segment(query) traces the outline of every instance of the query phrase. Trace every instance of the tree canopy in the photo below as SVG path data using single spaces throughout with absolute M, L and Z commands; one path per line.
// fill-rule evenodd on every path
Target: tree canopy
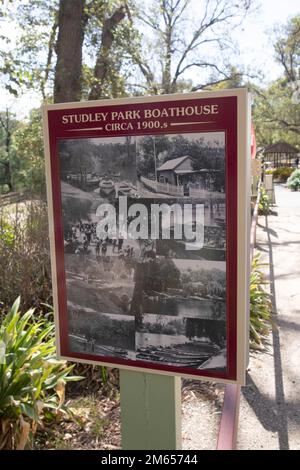
M 300 14 L 290 20 L 287 24 L 277 28 L 274 33 L 275 35 L 274 50 L 276 59 L 281 66 L 282 70 L 282 76 L 273 82 L 265 89 L 255 87 L 254 117 L 257 129 L 259 142 L 263 145 L 275 142 L 279 140 L 284 140 L 299 147 L 300 135 Z
M 230 0 L 157 0 L 142 3 L 136 0 L 29 0 L 25 2 L 17 0 L 3 7 L 3 15 L 17 23 L 20 32 L 14 50 L 1 51 L 2 73 L 6 73 L 6 86 L 16 94 L 23 86 L 38 88 L 42 97 L 54 96 L 54 101 L 74 101 L 82 98 L 95 99 L 129 94 L 162 93 L 197 90 L 209 85 L 233 79 L 237 73 L 226 58 L 231 48 L 230 31 L 239 26 L 256 0 L 244 0 L 235 4 Z M 197 82 L 193 83 L 190 76 L 192 70 Z
M 253 113 L 258 145 L 263 146 L 281 139 L 299 147 L 300 119 L 300 15 L 293 17 L 284 25 L 278 26 L 273 33 L 274 55 L 282 71 L 281 76 L 266 86 L 258 86 L 252 75 L 246 74 L 234 59 L 234 45 L 231 39 L 231 32 L 242 25 L 245 18 L 257 5 L 256 0 L 244 0 L 236 3 L 229 0 L 146 0 L 142 2 L 135 0 L 18 0 L 0 3 L 0 21 L 6 21 L 16 28 L 16 40 L 3 33 L 0 37 L 0 79 L 2 86 L 14 95 L 20 95 L 24 90 L 33 89 L 40 94 L 41 100 L 59 102 L 149 94 L 155 94 L 249 86 L 253 93 Z M 0 125 L 0 181 L 11 189 L 22 185 L 33 187 L 43 185 L 43 156 L 40 112 L 33 110 L 29 119 L 18 123 L 8 110 L 2 111 Z M 157 150 L 163 154 L 166 143 L 163 136 L 156 141 Z M 179 139 L 173 152 L 175 159 L 179 148 L 183 151 L 187 144 Z M 145 139 L 144 145 L 149 147 L 149 156 L 153 150 L 153 143 Z M 193 149 L 189 145 L 185 152 L 193 155 Z

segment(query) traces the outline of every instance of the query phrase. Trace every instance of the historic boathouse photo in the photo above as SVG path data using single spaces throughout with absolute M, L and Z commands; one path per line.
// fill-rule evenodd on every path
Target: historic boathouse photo
M 69 330 L 69 346 L 71 351 L 99 357 L 117 357 L 121 359 L 195 369 L 225 370 L 226 366 L 226 276 L 225 251 L 226 247 L 225 212 L 225 133 L 194 134 L 77 139 L 61 140 L 59 146 L 64 232 L 64 243 Z M 185 229 L 177 224 L 188 225 L 195 232 L 200 226 L 195 219 L 197 206 L 203 206 L 202 239 L 187 240 Z M 161 207 L 161 203 L 171 208 L 169 217 L 158 216 L 155 222 L 160 227 L 153 236 L 153 206 Z M 111 210 L 115 216 L 115 230 L 110 232 L 107 214 Z M 175 203 L 186 218 L 178 219 L 171 215 Z M 134 224 L 137 230 L 138 236 L 129 235 L 128 228 Z M 169 229 L 169 238 L 161 236 L 167 224 Z M 177 238 L 178 228 L 182 228 L 182 237 Z M 126 199 L 126 214 L 121 213 Z M 98 229 L 101 224 L 105 232 Z

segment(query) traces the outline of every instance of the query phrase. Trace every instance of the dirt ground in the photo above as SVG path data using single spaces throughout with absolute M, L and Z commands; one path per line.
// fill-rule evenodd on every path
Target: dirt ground
M 32 449 L 41 449 L 82 450 L 95 449 L 108 450 L 121 449 L 120 399 L 117 389 L 114 385 L 110 387 L 105 387 L 103 392 L 90 395 L 74 397 L 66 401 L 74 414 L 73 419 L 64 417 L 60 418 L 57 423 L 53 423 L 38 431 L 32 444 Z M 184 381 L 182 388 L 182 443 L 183 449 L 191 450 L 200 449 L 212 450 L 216 448 L 217 433 L 223 400 L 224 386 L 196 381 Z

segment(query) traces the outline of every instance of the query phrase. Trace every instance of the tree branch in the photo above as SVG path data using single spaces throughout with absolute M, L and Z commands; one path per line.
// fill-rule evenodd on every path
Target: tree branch
M 177 64 L 172 83 L 173 88 L 175 86 L 178 78 L 181 74 L 182 66 L 187 57 L 191 51 L 198 47 L 205 41 L 209 41 L 209 39 L 198 42 L 198 40 L 207 30 L 215 25 L 226 21 L 234 16 L 234 12 L 226 13 L 225 6 L 218 12 L 217 11 L 218 5 L 219 7 L 219 2 L 217 2 L 213 11 L 208 21 L 205 22 L 207 16 L 207 12 L 210 1 L 211 0 L 207 0 L 205 15 L 201 22 L 200 26 L 194 33 L 192 38 L 186 47 L 181 56 Z
M 111 16 L 104 21 L 101 38 L 101 42 L 98 55 L 95 66 L 94 71 L 94 75 L 95 81 L 91 89 L 89 96 L 89 100 L 99 99 L 101 97 L 103 90 L 103 84 L 108 70 L 109 62 L 108 64 L 109 55 L 114 39 L 114 34 L 117 27 L 121 21 L 125 18 L 126 14 L 126 7 L 123 3 L 119 8 L 117 8 Z
M 43 99 L 45 99 L 46 98 L 45 87 L 48 80 L 51 69 L 51 63 L 56 41 L 56 37 L 58 28 L 58 12 L 56 12 L 55 15 L 53 24 L 51 30 L 48 45 L 48 52 L 45 70 L 45 74 L 43 79 L 41 80 L 41 84 L 40 86 Z
M 195 86 L 190 90 L 193 91 L 198 91 L 206 88 L 209 87 L 223 83 L 227 81 L 236 79 L 245 75 L 244 73 L 237 73 L 235 74 L 230 76 L 226 76 L 222 79 L 215 80 L 205 84 L 200 84 Z
M 268 123 L 275 123 L 279 124 L 289 131 L 294 132 L 298 134 L 300 134 L 300 124 L 298 125 L 294 123 L 290 123 L 287 121 L 283 119 L 279 118 L 273 118 L 275 119 L 271 119 L 263 120 L 263 122 Z M 281 129 L 282 131 L 282 128 Z

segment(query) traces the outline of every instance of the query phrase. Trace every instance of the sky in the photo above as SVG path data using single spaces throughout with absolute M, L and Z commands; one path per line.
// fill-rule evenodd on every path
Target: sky
M 259 11 L 246 20 L 241 31 L 234 34 L 235 39 L 239 42 L 240 53 L 241 62 L 246 66 L 255 64 L 256 66 L 264 71 L 265 81 L 271 81 L 277 78 L 282 72 L 281 66 L 274 61 L 274 54 L 273 41 L 271 35 L 275 25 L 285 24 L 288 19 L 300 13 L 300 0 L 261 0 L 259 3 Z
M 300 0 L 258 0 L 259 9 L 256 13 L 249 16 L 244 22 L 243 27 L 233 33 L 233 37 L 239 46 L 240 52 L 238 63 L 247 68 L 252 67 L 263 70 L 265 83 L 269 82 L 279 77 L 282 72 L 281 67 L 274 61 L 274 52 L 270 33 L 276 24 L 284 24 L 290 18 L 300 13 Z M 17 99 L 13 97 L 0 86 L 0 110 L 4 110 L 7 106 L 13 112 L 17 112 L 19 118 L 25 117 L 31 108 L 38 107 L 40 103 L 40 97 L 37 92 L 32 91 L 25 94 Z M 11 25 L 4 24 L 2 20 L 0 25 L 2 34 L 7 33 L 13 40 L 15 33 Z

